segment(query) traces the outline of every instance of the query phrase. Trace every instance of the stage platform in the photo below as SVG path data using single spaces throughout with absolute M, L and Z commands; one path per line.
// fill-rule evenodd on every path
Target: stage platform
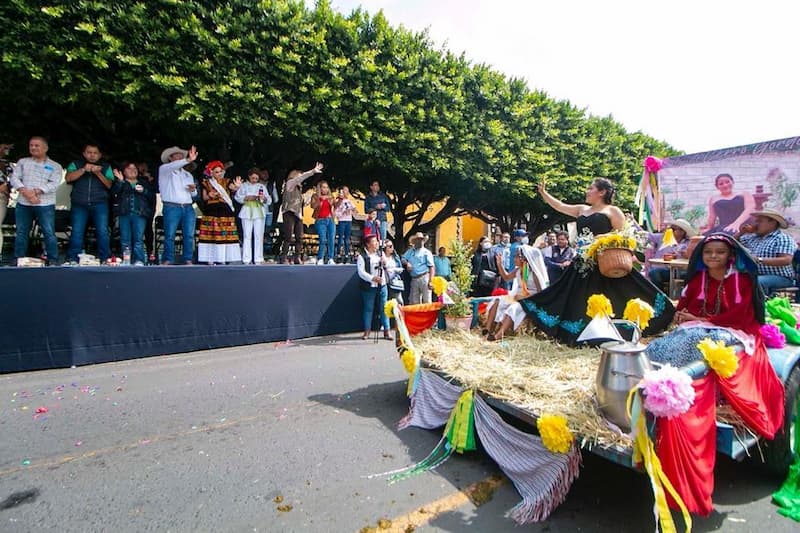
M 160 267 L 84 267 L 0 268 L 0 288 L 4 311 L 0 334 L 0 373 L 66 367 L 143 357 L 357 331 L 361 328 L 361 299 L 355 265 L 334 265 L 198 266 Z

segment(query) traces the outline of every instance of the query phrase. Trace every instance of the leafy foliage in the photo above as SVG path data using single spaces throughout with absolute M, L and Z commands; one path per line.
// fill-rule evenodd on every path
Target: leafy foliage
M 524 223 L 534 234 L 561 219 L 535 195 L 535 181 L 546 177 L 553 193 L 569 202 L 583 201 L 583 189 L 594 176 L 610 176 L 618 182 L 622 205 L 630 205 L 643 158 L 650 153 L 666 156 L 677 153 L 666 144 L 639 133 L 628 133 L 610 117 L 598 118 L 483 66 L 470 64 L 464 57 L 434 48 L 426 34 L 391 27 L 382 14 L 370 15 L 358 9 L 346 17 L 336 12 L 323 0 L 312 11 L 296 0 L 116 0 L 112 3 L 93 0 L 8 0 L 0 5 L 0 19 L 9 21 L 0 37 L 0 96 L 8 109 L 0 134 L 22 147 L 30 134 L 45 134 L 51 138 L 51 153 L 56 159 L 76 156 L 80 142 L 99 142 L 113 158 L 155 158 L 163 146 L 197 144 L 203 155 L 268 166 L 274 176 L 323 158 L 334 182 L 365 190 L 369 179 L 378 178 L 395 203 L 395 225 L 412 233 L 430 231 L 450 215 L 471 212 L 507 228 Z M 428 208 L 441 201 L 441 208 L 431 216 Z

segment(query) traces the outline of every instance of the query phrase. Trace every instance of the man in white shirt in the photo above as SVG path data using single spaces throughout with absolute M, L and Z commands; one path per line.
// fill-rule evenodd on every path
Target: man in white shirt
M 26 257 L 32 221 L 36 219 L 42 231 L 49 265 L 57 265 L 59 260 L 57 241 L 55 234 L 55 193 L 63 176 L 63 168 L 47 156 L 49 145 L 44 137 L 34 136 L 29 140 L 29 149 L 30 157 L 22 158 L 17 162 L 10 180 L 11 185 L 19 192 L 15 211 L 16 223 L 15 258 Z
M 194 145 L 187 151 L 175 146 L 163 150 L 161 157 L 162 164 L 158 171 L 159 187 L 162 203 L 162 209 L 164 233 L 164 250 L 162 256 L 161 264 L 167 265 L 175 263 L 175 238 L 178 226 L 182 229 L 183 244 L 182 248 L 183 264 L 191 264 L 193 259 L 196 216 L 193 205 L 194 200 L 198 194 L 194 178 L 184 167 L 197 159 L 198 153 Z

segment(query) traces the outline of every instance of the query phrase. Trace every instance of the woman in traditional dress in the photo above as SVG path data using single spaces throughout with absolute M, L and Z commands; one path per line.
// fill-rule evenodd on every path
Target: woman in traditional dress
M 513 327 L 513 330 L 517 330 L 527 315 L 518 301 L 541 291 L 547 286 L 548 278 L 546 266 L 540 250 L 536 247 L 528 245 L 520 245 L 514 258 L 514 268 L 511 272 L 507 272 L 502 263 L 502 258 L 498 255 L 497 263 L 499 267 L 502 278 L 507 281 L 514 280 L 509 294 L 498 297 L 490 306 L 487 317 L 487 323 L 489 327 L 488 340 L 497 340 L 502 339 L 506 331 Z
M 198 261 L 210 264 L 223 264 L 236 261 L 241 261 L 241 251 L 236 223 L 236 219 L 231 194 L 236 192 L 242 184 L 242 178 L 237 176 L 233 181 L 225 177 L 225 165 L 220 161 L 212 161 L 205 167 L 205 178 L 203 182 L 202 192 L 205 206 L 200 224 L 200 229 L 198 251 Z
M 589 268 L 578 255 L 557 281 L 546 289 L 519 302 L 540 330 L 566 344 L 575 344 L 578 336 L 590 320 L 586 315 L 586 305 L 589 297 L 594 294 L 604 294 L 611 301 L 615 316 L 622 316 L 626 303 L 631 299 L 638 298 L 650 304 L 654 309 L 654 315 L 644 333 L 648 335 L 664 330 L 671 322 L 674 312 L 674 307 L 665 294 L 637 272 L 633 271 L 621 278 L 608 278 L 602 275 L 597 268 Z M 578 236 L 587 231 L 596 236 L 624 228 L 625 217 L 621 210 L 612 204 L 614 188 L 608 179 L 596 178 L 586 192 L 586 204 L 567 204 L 558 200 L 547 192 L 544 182 L 540 182 L 538 189 L 546 203 L 559 212 L 577 218 Z
M 734 179 L 730 174 L 725 173 L 715 176 L 715 186 L 720 193 L 709 198 L 709 216 L 706 226 L 706 233 L 721 232 L 733 234 L 739 231 L 740 226 L 748 220 L 751 212 L 755 210 L 755 200 L 749 192 L 733 193 Z
M 792 420 L 784 421 L 784 388 L 770 361 L 760 329 L 765 319 L 764 295 L 757 282 L 757 264 L 747 250 L 729 234 L 718 232 L 707 236 L 694 250 L 689 261 L 686 284 L 674 320 L 680 327 L 648 344 L 647 353 L 649 360 L 681 367 L 704 358 L 701 348 L 718 352 L 711 359 L 733 355 L 736 359 L 736 366 L 729 375 L 713 369 L 708 373 L 694 378 L 692 385 L 696 395 L 688 411 L 675 417 L 660 417 L 656 419 L 656 451 L 665 474 L 671 481 L 690 512 L 706 516 L 713 510 L 711 496 L 714 486 L 714 463 L 716 451 L 716 407 L 722 397 L 741 418 L 746 426 L 757 434 L 771 440 L 766 450 L 769 456 L 791 461 L 789 430 Z

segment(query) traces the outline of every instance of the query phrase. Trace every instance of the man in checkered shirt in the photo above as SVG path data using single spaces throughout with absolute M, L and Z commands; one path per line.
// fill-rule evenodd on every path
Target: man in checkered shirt
M 10 180 L 11 184 L 19 193 L 15 210 L 16 229 L 15 256 L 18 259 L 27 255 L 29 237 L 33 220 L 37 220 L 43 235 L 48 263 L 52 265 L 59 265 L 57 240 L 55 234 L 55 204 L 56 190 L 63 177 L 62 167 L 47 156 L 49 145 L 44 137 L 34 136 L 29 141 L 29 149 L 30 157 L 22 158 L 17 162 Z
M 776 290 L 795 286 L 795 272 L 792 264 L 794 253 L 797 247 L 791 236 L 780 230 L 788 228 L 788 224 L 785 218 L 776 210 L 767 208 L 760 211 L 751 212 L 756 224 L 743 226 L 742 230 L 736 235 L 740 241 L 758 261 L 758 281 L 767 296 Z

